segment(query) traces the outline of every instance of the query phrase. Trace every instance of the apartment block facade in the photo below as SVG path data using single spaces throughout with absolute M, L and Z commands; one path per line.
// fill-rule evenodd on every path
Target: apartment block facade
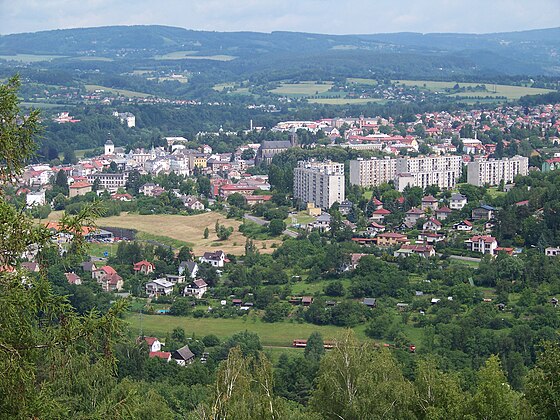
M 350 184 L 354 185 L 358 185 L 362 187 L 366 187 L 376 186 L 394 180 L 396 173 L 396 159 L 390 158 L 383 159 L 375 158 L 369 159 L 359 159 L 350 161 L 349 168 Z
M 487 184 L 491 186 L 498 186 L 502 180 L 506 183 L 511 183 L 517 175 L 527 176 L 528 172 L 528 158 L 521 156 L 515 156 L 511 158 L 506 158 L 499 160 L 492 159 L 481 161 L 469 162 L 467 165 L 467 183 L 478 186 L 483 186 Z
M 395 188 L 402 192 L 406 186 L 415 186 L 423 188 L 432 185 L 436 185 L 442 189 L 450 189 L 455 187 L 457 181 L 460 177 L 462 172 L 462 156 L 444 155 L 442 156 L 432 156 L 404 157 L 396 159 L 396 165 Z
M 294 171 L 294 197 L 304 203 L 313 203 L 318 207 L 324 209 L 328 209 L 336 202 L 340 203 L 345 200 L 345 185 L 344 164 L 330 161 L 321 162 L 311 161 L 300 161 Z

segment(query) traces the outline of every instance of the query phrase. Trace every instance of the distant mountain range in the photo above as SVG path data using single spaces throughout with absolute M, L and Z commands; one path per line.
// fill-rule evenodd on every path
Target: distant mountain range
M 390 66 L 390 70 L 397 73 L 401 67 L 409 65 L 426 66 L 428 73 L 438 68 L 462 74 L 547 75 L 560 75 L 560 28 L 489 34 L 439 34 L 401 33 L 358 35 L 333 35 L 287 32 L 260 33 L 252 32 L 216 32 L 187 30 L 182 28 L 162 26 L 111 26 L 106 27 L 71 29 L 16 34 L 0 36 L 0 56 L 9 56 L 17 54 L 58 55 L 72 58 L 79 57 L 102 57 L 118 60 L 156 59 L 161 60 L 230 60 L 231 66 L 243 66 L 249 64 L 261 69 L 280 65 L 285 62 L 308 60 L 311 66 L 315 61 L 341 66 L 359 63 L 374 69 Z

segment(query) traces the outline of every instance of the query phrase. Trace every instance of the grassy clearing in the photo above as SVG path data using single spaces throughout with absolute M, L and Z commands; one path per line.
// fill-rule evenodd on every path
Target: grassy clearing
M 40 102 L 20 102 L 19 105 L 23 108 L 34 108 L 51 109 L 58 108 L 63 109 L 67 109 L 71 107 L 74 107 L 74 105 L 68 105 Z
M 12 61 L 16 61 L 24 63 L 30 63 L 44 61 L 49 61 L 60 58 L 64 58 L 67 56 L 55 55 L 45 55 L 23 54 L 16 54 L 14 55 L 0 55 L 0 59 Z
M 93 148 L 89 149 L 84 149 L 76 150 L 75 153 L 76 157 L 79 159 L 83 158 L 85 155 L 85 153 L 94 151 L 95 149 L 96 148 Z
M 366 85 L 378 85 L 377 80 L 373 79 L 359 78 L 348 78 L 346 82 L 359 84 Z
M 233 319 L 178 317 L 163 315 L 141 315 L 131 312 L 126 318 L 130 325 L 131 330 L 137 333 L 141 330 L 147 335 L 164 336 L 175 328 L 180 327 L 184 329 L 188 336 L 193 334 L 199 337 L 213 333 L 221 339 L 227 338 L 238 332 L 249 331 L 259 334 L 263 346 L 291 347 L 293 339 L 307 339 L 313 331 L 321 332 L 324 339 L 328 340 L 335 338 L 344 328 L 333 326 L 320 326 L 287 321 L 275 323 L 266 323 L 253 314 Z M 365 339 L 364 328 L 356 328 L 358 337 Z
M 238 230 L 241 222 L 231 219 L 227 219 L 221 214 L 214 212 L 209 212 L 190 216 L 172 215 L 143 215 L 122 213 L 122 215 L 99 219 L 97 225 L 121 228 L 134 229 L 138 231 L 140 236 L 170 240 L 176 240 L 175 244 L 191 243 L 196 255 L 200 255 L 206 251 L 220 249 L 227 253 L 238 255 L 243 255 L 246 238 Z M 234 231 L 227 241 L 218 241 L 214 231 L 216 221 L 227 227 L 233 227 Z M 271 244 L 280 242 L 280 238 L 276 240 L 256 240 L 255 244 L 261 253 L 272 253 Z M 207 239 L 202 238 L 206 226 L 210 233 Z M 169 245 L 174 246 L 170 241 Z M 263 245 L 267 246 L 263 250 Z
M 158 60 L 178 60 L 189 59 L 200 60 L 204 59 L 218 61 L 230 61 L 238 57 L 227 55 L 221 55 L 201 56 L 195 55 L 199 52 L 195 51 L 176 51 L 162 55 L 157 55 L 152 58 Z
M 176 81 L 182 83 L 188 83 L 188 81 L 189 81 L 187 77 L 181 76 L 183 77 L 160 77 L 158 78 L 158 82 L 169 81 Z
M 331 82 L 319 83 L 312 81 L 306 81 L 298 83 L 283 83 L 277 88 L 271 90 L 272 93 L 280 95 L 284 95 L 292 97 L 301 97 L 320 94 L 328 91 L 332 87 L 333 83 Z
M 157 242 L 174 248 L 178 249 L 184 246 L 188 246 L 192 247 L 194 245 L 191 243 L 171 238 L 164 236 L 151 234 L 144 232 L 139 232 L 136 236 L 137 239 L 145 241 Z
M 75 59 L 77 60 L 87 62 L 92 61 L 111 62 L 115 60 L 112 58 L 106 57 L 86 56 L 84 57 L 79 57 Z
M 118 89 L 97 85 L 92 85 L 86 84 L 85 87 L 88 92 L 103 91 L 107 93 L 114 94 L 119 96 L 130 97 L 138 97 L 143 98 L 148 97 L 153 95 L 140 92 L 138 92 L 122 89 Z
M 376 103 L 382 103 L 387 102 L 383 99 L 367 98 L 316 98 L 307 100 L 309 103 L 313 103 L 329 105 L 334 105 L 357 104 L 363 104 L 375 102 Z
M 301 211 L 296 214 L 292 215 L 289 215 L 284 221 L 288 227 L 289 226 L 295 224 L 299 224 L 301 225 L 310 223 L 314 221 L 316 219 L 313 217 L 308 215 L 306 211 Z
M 323 293 L 324 289 L 332 280 L 323 280 L 317 282 L 309 283 L 302 281 L 297 282 L 292 284 L 291 290 L 293 295 L 314 295 L 319 292 L 319 293 Z M 346 290 L 350 285 L 352 280 L 348 279 L 342 279 L 341 282 Z M 347 298 L 341 297 L 325 297 L 329 300 L 333 300 L 337 301 Z
M 518 99 L 522 96 L 548 93 L 554 91 L 549 89 L 536 88 L 519 86 L 501 85 L 485 84 L 487 91 L 462 92 L 451 94 L 450 96 L 458 97 L 473 96 L 489 97 L 504 96 L 508 99 Z M 454 87 L 457 82 L 424 81 L 402 80 L 395 80 L 396 83 L 422 88 L 433 91 L 442 91 L 446 89 L 450 89 Z M 484 83 L 458 83 L 460 87 L 474 87 Z
M 117 248 L 117 244 L 107 243 L 89 243 L 88 246 L 88 254 L 95 257 L 105 258 L 105 252 L 107 252 L 107 257 L 112 257 L 116 255 Z
M 496 187 L 492 187 L 487 189 L 487 193 L 493 198 L 500 197 L 498 196 L 503 196 L 507 193 L 503 191 L 499 191 Z

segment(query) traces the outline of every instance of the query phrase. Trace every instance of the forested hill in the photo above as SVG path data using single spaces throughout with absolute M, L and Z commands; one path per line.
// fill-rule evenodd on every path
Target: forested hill
M 560 75 L 560 28 L 493 34 L 435 34 L 403 33 L 360 35 L 332 35 L 286 32 L 259 33 L 253 32 L 216 32 L 187 30 L 182 28 L 162 26 L 112 26 L 108 27 L 72 29 L 16 34 L 0 36 L 0 55 L 7 56 L 17 54 L 44 54 L 71 57 L 103 57 L 122 60 L 143 58 L 154 59 L 186 59 L 221 56 L 236 61 L 266 61 L 273 56 L 287 56 L 300 57 L 312 55 L 328 60 L 361 57 L 367 62 L 374 57 L 405 56 L 411 65 L 426 58 L 458 64 L 464 73 L 525 74 Z

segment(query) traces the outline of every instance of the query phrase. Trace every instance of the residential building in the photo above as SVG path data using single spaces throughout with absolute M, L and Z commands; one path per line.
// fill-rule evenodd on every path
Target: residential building
M 421 210 L 425 211 L 425 210 L 429 209 L 435 212 L 438 208 L 438 200 L 434 197 L 431 195 L 427 195 L 429 196 L 424 196 L 421 201 Z
M 154 352 L 158 352 L 161 351 L 161 348 L 163 344 L 155 337 L 138 337 L 137 342 L 141 342 L 143 341 L 147 343 L 148 349 L 150 353 Z
M 116 192 L 120 188 L 125 188 L 127 180 L 127 175 L 124 173 L 95 173 L 87 176 L 88 183 L 94 184 L 96 180 L 99 182 L 99 190 L 107 190 L 112 193 Z
M 481 187 L 485 185 L 496 186 L 502 182 L 506 183 L 512 183 L 517 175 L 527 176 L 528 172 L 528 158 L 521 156 L 515 156 L 511 158 L 506 158 L 499 160 L 492 159 L 481 161 L 469 162 L 467 165 L 467 183 Z
M 35 192 L 34 193 L 30 192 L 26 194 L 26 203 L 27 207 L 32 207 L 35 205 L 42 206 L 46 204 L 45 192 L 46 191 L 42 190 L 41 191 Z
M 121 124 L 126 124 L 128 128 L 136 127 L 135 126 L 135 115 L 129 112 L 121 113 L 114 111 L 113 116 L 117 117 L 120 121 Z
M 471 251 L 480 253 L 485 254 L 495 255 L 498 245 L 497 241 L 494 237 L 487 235 L 476 235 L 466 241 L 465 242 Z
M 162 278 L 148 282 L 145 286 L 147 296 L 153 297 L 170 295 L 173 291 L 174 283 Z
M 482 205 L 478 207 L 473 209 L 471 213 L 471 218 L 476 221 L 477 220 L 491 220 L 494 216 L 495 209 L 491 206 L 487 205 Z
M 172 352 L 171 355 L 171 359 L 181 366 L 185 366 L 194 362 L 195 358 L 194 354 L 187 345 L 185 345 L 179 349 Z
M 341 202 L 339 206 L 339 212 L 343 215 L 347 215 L 351 212 L 353 207 L 353 203 L 352 202 L 348 200 L 345 200 Z
M 144 275 L 146 275 L 150 274 L 154 272 L 155 268 L 154 264 L 146 260 L 143 260 L 139 262 L 134 264 L 133 269 L 135 272 L 140 273 Z
M 385 217 L 391 214 L 391 211 L 388 210 L 383 208 L 380 208 L 375 210 L 370 218 L 370 220 L 378 222 L 383 222 Z
M 405 213 L 405 217 L 404 224 L 409 228 L 410 228 L 416 225 L 417 221 L 421 218 L 425 217 L 425 213 L 421 210 L 415 207 L 413 207 Z
M 193 296 L 198 299 L 201 299 L 208 289 L 207 283 L 202 279 L 196 279 L 190 283 L 185 286 L 183 293 L 186 296 Z
M 72 198 L 78 196 L 82 196 L 92 191 L 92 186 L 93 185 L 88 182 L 84 181 L 77 181 L 79 182 L 75 182 L 69 186 L 69 197 Z
M 387 232 L 385 233 L 381 233 L 377 235 L 375 239 L 377 240 L 377 245 L 381 247 L 388 247 L 397 245 L 402 244 L 406 244 L 410 243 L 410 242 L 407 236 L 403 234 L 391 232 Z
M 430 156 L 408 157 L 397 158 L 396 163 L 396 167 L 395 188 L 402 192 L 406 186 L 417 186 L 425 189 L 427 186 L 436 185 L 442 189 L 449 189 L 455 187 L 457 179 L 461 176 L 462 168 L 462 160 L 460 156 L 445 155 L 441 156 Z
M 466 196 L 463 195 L 458 193 L 453 193 L 450 199 L 450 208 L 453 210 L 460 210 L 466 205 L 468 201 Z
M 224 252 L 220 250 L 217 251 L 213 252 L 205 252 L 201 258 L 200 256 L 200 261 L 203 263 L 208 263 L 215 267 L 223 267 L 226 262 L 230 262 L 228 261 Z
M 429 218 L 423 225 L 423 230 L 428 231 L 437 231 L 441 230 L 442 226 L 441 222 L 435 218 Z
M 81 285 L 82 283 L 81 278 L 76 274 L 72 272 L 68 272 L 70 273 L 65 273 L 65 276 L 69 284 L 77 285 Z
M 307 225 L 307 229 L 310 230 L 317 230 L 321 232 L 326 232 L 330 230 L 331 226 L 330 227 L 331 221 L 331 215 L 328 213 L 323 213 L 315 219 L 316 220 L 312 222 Z
M 394 180 L 396 173 L 396 159 L 384 158 L 386 159 L 373 158 L 369 159 L 364 159 L 350 160 L 349 167 L 350 185 L 358 185 L 362 187 L 366 187 L 376 186 Z
M 438 208 L 435 212 L 436 218 L 439 220 L 443 220 L 447 219 L 448 216 L 451 215 L 452 211 L 451 209 L 445 206 Z
M 194 279 L 195 278 L 199 268 L 197 263 L 194 261 L 181 261 L 181 262 L 178 269 L 178 274 L 180 275 L 184 275 Z
M 545 250 L 545 255 L 548 256 L 559 256 L 560 254 L 560 248 L 558 247 L 547 247 Z
M 294 197 L 304 203 L 313 203 L 318 207 L 325 209 L 329 209 L 335 202 L 342 203 L 345 199 L 345 185 L 344 164 L 330 161 L 321 162 L 313 161 L 300 161 L 294 171 Z
M 467 220 L 463 220 L 463 221 L 456 223 L 453 225 L 453 229 L 461 231 L 471 231 L 473 228 L 473 226 L 471 222 Z
M 427 258 L 435 256 L 435 250 L 433 246 L 429 245 L 419 245 L 403 244 L 400 249 L 394 252 L 394 257 L 405 257 L 411 255 L 418 255 L 422 257 Z

